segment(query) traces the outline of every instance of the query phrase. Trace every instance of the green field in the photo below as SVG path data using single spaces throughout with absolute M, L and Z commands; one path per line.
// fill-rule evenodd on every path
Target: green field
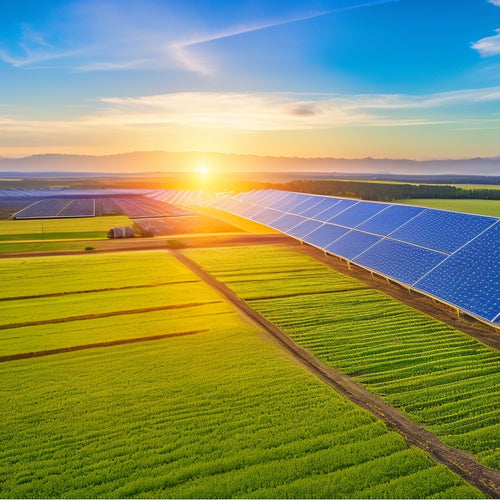
M 397 203 L 421 206 L 438 209 L 469 213 L 489 216 L 500 217 L 500 200 L 487 200 L 465 199 L 409 199 L 407 200 L 398 200 Z
M 32 257 L 29 261 L 18 259 L 0 259 L 0 274 L 13 285 L 0 290 L 0 356 L 126 339 L 153 336 L 160 330 L 165 334 L 206 328 L 206 316 L 212 320 L 211 327 L 220 325 L 232 310 L 219 296 L 165 251 L 146 251 L 115 254 L 42 257 Z M 140 310 L 153 308 L 158 310 L 146 312 Z M 94 315 L 107 315 L 99 319 Z
M 406 414 L 416 423 L 423 425 L 450 445 L 473 453 L 479 461 L 490 467 L 500 469 L 500 354 L 461 332 L 405 305 L 379 291 L 370 289 L 357 280 L 334 271 L 298 251 L 278 246 L 248 248 L 191 249 L 184 252 L 229 286 L 255 309 L 284 330 L 300 345 L 306 348 L 328 365 L 350 376 Z
M 111 216 L 109 217 L 71 218 L 63 219 L 12 220 L 0 220 L 0 242 L 7 242 L 39 240 L 70 239 L 91 239 L 106 238 L 109 229 L 116 226 L 127 226 L 131 225 L 130 220 L 125 216 Z
M 80 311 L 96 312 L 99 295 L 103 310 L 115 312 L 146 303 L 145 291 L 149 292 L 149 304 L 180 305 L 214 299 L 218 303 L 175 309 L 0 330 L 2 353 L 15 353 L 198 329 L 204 330 L 194 335 L 73 352 L 0 363 L 1 399 L 0 498 L 125 498 L 130 497 L 219 498 L 224 497 L 287 498 L 292 497 L 419 498 L 475 498 L 483 495 L 448 469 L 431 461 L 423 451 L 406 445 L 405 439 L 341 396 L 294 362 L 254 326 L 243 321 L 231 306 L 165 251 L 1 260 L 1 273 L 9 278 L 2 290 L 2 323 L 18 318 L 24 302 L 27 316 L 51 321 Z M 70 293 L 50 298 L 46 295 L 64 292 Z M 38 299 L 20 298 L 38 294 Z M 51 308 L 46 300 L 55 300 Z

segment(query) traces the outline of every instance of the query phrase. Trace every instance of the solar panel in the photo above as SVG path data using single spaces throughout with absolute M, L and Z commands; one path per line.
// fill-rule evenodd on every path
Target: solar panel
M 275 220 L 283 215 L 283 212 L 277 210 L 266 208 L 268 209 L 263 209 L 259 212 L 251 217 L 250 218 L 255 221 L 265 224 L 269 225 Z
M 332 206 L 327 209 L 314 217 L 314 219 L 320 220 L 326 222 L 330 221 L 332 219 L 340 213 L 348 208 L 358 202 L 357 200 L 348 200 L 344 199 L 336 200 L 334 198 Z
M 272 190 L 253 192 L 237 199 L 224 198 L 213 205 L 239 214 L 275 228 L 283 232 L 335 255 L 348 259 L 359 265 L 451 304 L 478 317 L 500 325 L 500 219 L 496 218 L 410 206 L 336 198 Z
M 500 221 L 448 258 L 441 264 L 415 284 L 415 288 L 428 293 L 456 305 L 469 312 L 492 321 L 500 314 Z
M 357 229 L 381 235 L 387 235 L 396 230 L 405 223 L 425 210 L 425 208 L 419 207 L 400 205 L 390 205 L 387 209 L 377 214 L 365 222 L 359 225 Z
M 383 239 L 353 260 L 354 262 L 379 272 L 396 280 L 410 285 L 414 283 L 429 271 L 446 258 L 445 254 L 436 252 L 416 246 L 388 239 Z
M 428 209 L 423 212 L 395 231 L 390 234 L 391 238 L 412 243 L 429 248 L 450 253 L 455 251 L 494 223 L 495 219 L 488 217 L 440 210 Z
M 330 219 L 330 222 L 341 225 L 353 228 L 364 222 L 376 214 L 387 208 L 390 205 L 379 203 L 362 201 L 351 206 L 346 210 L 342 212 Z
M 268 206 L 270 208 L 275 208 L 281 210 L 283 206 L 284 207 L 290 204 L 290 200 L 292 202 L 291 206 L 294 206 L 294 199 L 296 204 L 298 196 L 298 194 L 296 193 L 286 193 L 285 196 L 278 198 L 273 202 L 269 203 Z
M 243 217 L 250 218 L 259 213 L 260 211 L 264 210 L 262 206 L 257 205 L 253 205 L 243 210 L 240 215 Z
M 288 232 L 292 228 L 296 226 L 305 220 L 304 218 L 293 214 L 286 214 L 279 218 L 273 221 L 270 225 L 274 228 L 280 231 L 284 232 Z
M 255 199 L 252 199 L 253 202 L 260 205 L 270 207 L 274 203 L 284 198 L 288 193 L 283 191 L 271 190 L 265 190 L 262 195 Z
M 232 200 L 232 204 L 230 204 L 228 208 L 225 208 L 228 210 L 236 214 L 241 214 L 247 209 L 251 207 L 252 205 L 248 203 L 235 200 Z
M 321 197 L 319 203 L 313 206 L 307 210 L 300 214 L 307 217 L 313 217 L 319 214 L 334 204 L 339 202 L 341 200 L 335 200 L 331 198 Z
M 323 224 L 322 222 L 311 220 L 313 219 L 306 219 L 306 220 L 289 230 L 288 233 L 292 236 L 300 239 L 318 228 Z
M 280 201 L 279 205 L 275 205 L 275 207 L 285 212 L 289 212 L 297 206 L 304 201 L 310 197 L 307 195 L 301 194 L 297 194 L 292 198 L 290 198 L 285 201 L 284 199 L 282 204 Z
M 380 241 L 381 237 L 376 236 L 356 230 L 352 230 L 330 245 L 326 247 L 326 251 L 352 260 L 357 256 L 379 241 Z
M 289 210 L 292 213 L 300 215 L 303 215 L 303 213 L 312 207 L 316 206 L 321 200 L 321 198 L 316 196 L 310 196 L 295 207 Z
M 252 191 L 244 193 L 240 193 L 232 198 L 241 201 L 247 201 L 250 199 L 254 199 L 266 191 L 262 190 L 258 190 L 256 191 Z
M 313 245 L 323 249 L 348 232 L 349 230 L 345 228 L 331 224 L 324 224 L 317 229 L 303 237 L 303 241 L 307 242 Z

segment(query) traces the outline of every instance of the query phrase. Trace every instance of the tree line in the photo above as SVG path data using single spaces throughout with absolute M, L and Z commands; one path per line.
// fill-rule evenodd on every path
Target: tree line
M 367 200 L 391 202 L 395 200 L 408 199 L 471 199 L 500 200 L 500 189 L 488 189 L 476 188 L 470 189 L 447 185 L 373 183 L 369 182 L 326 180 L 297 180 L 284 183 L 262 183 L 257 189 L 275 189 L 323 195 L 356 198 Z

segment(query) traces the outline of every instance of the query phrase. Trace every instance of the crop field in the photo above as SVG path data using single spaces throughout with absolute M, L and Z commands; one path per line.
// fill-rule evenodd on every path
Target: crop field
M 262 331 L 242 320 L 234 308 L 164 250 L 0 260 L 0 271 L 8 284 L 0 289 L 0 355 L 26 353 L 43 350 L 176 333 L 194 333 L 126 345 L 111 345 L 0 363 L 1 399 L 0 498 L 127 498 L 303 497 L 478 498 L 484 495 L 449 470 L 431 460 L 422 450 L 408 446 L 404 438 L 341 396 L 289 358 L 274 343 L 263 340 Z M 132 312 L 144 306 L 160 310 Z M 21 325 L 29 320 L 43 324 Z M 92 317 L 106 310 L 106 317 Z
M 421 450 L 407 447 L 403 438 L 345 400 L 301 368 L 283 359 L 275 346 L 261 341 L 255 329 L 240 322 L 199 337 L 186 337 L 132 346 L 122 346 L 7 363 L 2 365 L 2 432 L 4 443 L 0 452 L 4 482 L 0 489 L 2 497 L 166 497 L 189 498 L 238 497 L 455 497 L 478 497 L 478 492 L 442 466 L 434 464 Z
M 56 219 L 30 220 L 0 220 L 0 242 L 7 242 L 31 240 L 77 239 L 89 239 L 106 238 L 108 230 L 112 227 L 130 225 L 130 220 L 124 216 L 112 216 L 108 217 L 82 218 Z
M 116 254 L 40 257 L 33 257 L 26 261 L 18 259 L 0 259 L 0 272 L 10 285 L 1 289 L 0 296 L 0 357 L 23 353 L 65 348 L 70 346 L 152 336 L 160 330 L 164 333 L 182 332 L 186 330 L 196 330 L 207 328 L 197 318 L 201 316 L 209 316 L 216 327 L 231 310 L 212 289 L 207 286 L 165 251 L 148 251 Z
M 297 251 L 278 246 L 263 246 L 254 248 L 191 249 L 183 251 L 248 302 L 252 307 L 289 334 L 299 345 L 308 349 L 327 365 L 348 375 L 381 397 L 389 404 L 401 410 L 415 422 L 424 426 L 449 445 L 471 452 L 486 466 L 500 470 L 500 354 L 465 334 L 418 311 L 376 290 L 370 289 L 357 280 L 339 273 Z
M 409 199 L 407 200 L 398 200 L 397 203 L 421 206 L 438 209 L 475 214 L 500 217 L 500 200 L 458 199 Z

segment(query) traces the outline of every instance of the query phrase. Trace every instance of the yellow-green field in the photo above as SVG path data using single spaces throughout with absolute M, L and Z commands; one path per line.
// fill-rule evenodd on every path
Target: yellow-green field
M 38 240 L 51 239 L 96 238 L 105 238 L 109 229 L 116 226 L 122 226 L 131 224 L 130 220 L 125 216 L 112 216 L 108 217 L 71 218 L 63 219 L 12 220 L 0 220 L 0 241 Z
M 251 248 L 242 247 L 182 250 L 232 289 L 255 309 L 286 332 L 300 345 L 311 351 L 319 360 L 357 380 L 392 406 L 399 409 L 415 422 L 425 426 L 450 445 L 472 453 L 487 466 L 500 470 L 500 354 L 477 340 L 378 291 L 369 288 L 360 281 L 335 271 L 296 250 L 276 245 Z
M 469 213 L 489 216 L 500 217 L 500 200 L 486 200 L 464 199 L 409 199 L 407 200 L 398 200 L 397 203 L 421 206 L 438 209 Z
M 124 216 L 101 217 L 31 220 L 0 220 L 0 253 L 13 252 L 22 252 L 60 250 L 84 250 L 85 245 L 76 240 L 89 240 L 106 239 L 109 229 L 118 226 L 131 226 L 131 220 Z
M 1 352 L 4 356 L 58 348 L 60 353 L 0 363 L 1 399 L 0 497 L 5 498 L 351 498 L 476 498 L 484 495 L 446 468 L 433 462 L 422 450 L 407 445 L 404 438 L 344 398 L 290 359 L 255 326 L 244 321 L 230 304 L 165 251 L 144 252 L 0 260 L 2 277 L 0 326 Z M 92 347 L 76 352 L 62 352 L 63 348 L 131 339 L 135 344 Z M 172 333 L 182 336 L 145 341 L 148 336 Z M 22 320 L 42 323 L 23 327 Z M 137 313 L 144 306 L 158 310 Z M 107 317 L 95 318 L 96 312 L 105 312 Z

